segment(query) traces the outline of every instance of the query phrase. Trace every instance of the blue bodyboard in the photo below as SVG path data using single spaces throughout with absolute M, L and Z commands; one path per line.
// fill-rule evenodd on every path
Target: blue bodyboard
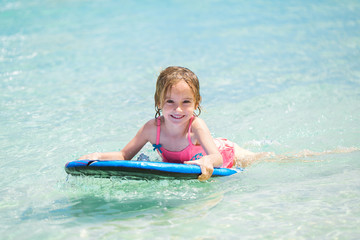
M 199 166 L 195 165 L 162 162 L 140 161 L 116 160 L 105 161 L 93 160 L 78 160 L 69 162 L 65 166 L 65 170 L 68 174 L 75 175 L 80 175 L 100 177 L 107 178 L 115 176 L 122 177 L 131 177 L 148 179 L 151 178 L 179 178 L 196 179 L 201 174 L 201 170 Z M 237 173 L 243 169 L 238 168 L 234 169 L 222 168 L 215 168 L 212 177 L 220 177 L 229 176 Z

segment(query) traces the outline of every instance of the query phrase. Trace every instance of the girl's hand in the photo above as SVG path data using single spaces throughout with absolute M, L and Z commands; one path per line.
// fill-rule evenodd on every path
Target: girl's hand
M 204 181 L 208 180 L 211 176 L 214 170 L 214 168 L 211 162 L 206 160 L 206 156 L 205 156 L 201 158 L 202 159 L 191 161 L 186 161 L 183 163 L 188 164 L 199 165 L 201 169 L 202 174 L 198 177 L 199 182 L 200 181 Z
M 101 160 L 101 153 L 97 152 L 89 154 L 86 155 L 84 155 L 78 159 L 81 160 Z

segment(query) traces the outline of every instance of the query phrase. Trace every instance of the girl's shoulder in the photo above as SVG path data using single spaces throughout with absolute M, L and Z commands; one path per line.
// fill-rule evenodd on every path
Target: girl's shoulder
M 204 120 L 198 117 L 194 117 L 194 118 L 191 125 L 192 130 L 207 128 L 207 126 Z
M 194 136 L 194 138 L 192 139 L 194 143 L 197 142 L 198 144 L 206 139 L 212 139 L 211 134 L 204 120 L 198 117 L 195 117 L 192 123 L 191 128 L 191 132 L 193 132 Z M 200 139 L 204 139 L 201 142 L 200 140 Z
M 152 119 L 148 121 L 147 121 L 142 127 L 139 131 L 142 137 L 146 139 L 152 143 L 156 140 L 157 128 L 156 119 Z
M 144 126 L 144 130 L 152 130 L 157 128 L 157 119 L 151 119 L 145 123 Z

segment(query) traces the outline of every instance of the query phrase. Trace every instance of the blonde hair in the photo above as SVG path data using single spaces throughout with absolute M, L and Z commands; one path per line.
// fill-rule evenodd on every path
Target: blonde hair
M 192 91 L 194 96 L 195 102 L 195 106 L 197 106 L 198 114 L 193 114 L 197 116 L 200 115 L 201 111 L 200 102 L 201 102 L 200 89 L 199 81 L 196 75 L 190 70 L 186 68 L 177 66 L 171 66 L 163 70 L 158 77 L 156 84 L 156 91 L 154 96 L 155 102 L 155 111 L 156 109 L 155 119 L 161 115 L 161 107 L 163 106 L 166 94 L 170 89 L 174 85 L 183 80 L 188 84 Z

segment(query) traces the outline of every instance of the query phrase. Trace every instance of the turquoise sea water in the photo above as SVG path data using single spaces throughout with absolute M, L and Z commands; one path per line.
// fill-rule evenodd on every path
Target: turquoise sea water
M 358 239 L 360 235 L 360 125 L 360 1 L 144 1 L 91 1 L 81 0 L 63 1 L 45 0 L 11 1 L 1 0 L 0 8 L 0 239 Z M 235 176 L 211 180 L 205 183 L 182 180 L 162 180 L 142 181 L 66 176 L 64 164 L 86 153 L 121 149 L 134 135 L 141 125 L 154 116 L 153 99 L 156 78 L 160 70 L 170 65 L 185 66 L 194 71 L 200 78 L 203 110 L 202 115 L 214 136 L 228 138 L 253 151 L 269 151 L 294 157 L 290 159 L 259 162 Z M 297 155 L 306 150 L 321 152 L 334 151 L 340 153 L 306 157 Z M 141 151 L 156 160 L 157 156 L 149 145 Z

